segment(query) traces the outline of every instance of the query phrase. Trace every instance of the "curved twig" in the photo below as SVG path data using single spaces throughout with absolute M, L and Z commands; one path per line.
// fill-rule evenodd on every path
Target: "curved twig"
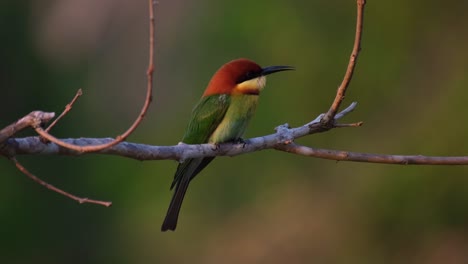
M 42 180 L 30 172 L 20 163 L 18 161 L 15 157 L 11 157 L 10 159 L 21 172 L 34 181 L 50 190 L 60 194 L 69 198 L 76 201 L 81 204 L 86 203 L 101 205 L 106 207 L 110 207 L 112 204 L 112 202 L 96 200 L 92 199 L 79 197 L 62 190 Z
M 44 138 L 56 144 L 69 149 L 80 152 L 94 152 L 102 150 L 116 145 L 123 141 L 130 136 L 139 125 L 145 116 L 148 109 L 152 101 L 153 80 L 154 66 L 154 36 L 155 28 L 154 9 L 154 5 L 153 0 L 149 0 L 149 37 L 149 61 L 147 71 L 147 87 L 146 98 L 143 106 L 138 116 L 133 123 L 123 134 L 119 135 L 113 140 L 107 143 L 98 145 L 82 146 L 67 143 L 53 136 L 43 129 L 38 125 L 34 126 L 34 128 L 39 135 Z
M 356 28 L 354 44 L 353 48 L 347 68 L 345 75 L 342 82 L 338 88 L 335 98 L 330 108 L 326 114 L 322 117 L 321 123 L 325 126 L 330 126 L 334 119 L 334 117 L 338 111 L 341 104 L 345 96 L 346 91 L 353 76 L 354 71 L 361 47 L 361 42 L 363 23 L 364 9 L 366 1 L 364 0 L 357 0 L 357 13 Z

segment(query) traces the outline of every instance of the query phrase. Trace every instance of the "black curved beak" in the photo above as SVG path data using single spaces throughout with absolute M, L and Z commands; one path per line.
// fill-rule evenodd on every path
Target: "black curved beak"
M 261 75 L 263 76 L 278 72 L 283 71 L 291 70 L 295 70 L 295 68 L 290 66 L 267 66 L 269 67 L 262 68 L 262 70 Z

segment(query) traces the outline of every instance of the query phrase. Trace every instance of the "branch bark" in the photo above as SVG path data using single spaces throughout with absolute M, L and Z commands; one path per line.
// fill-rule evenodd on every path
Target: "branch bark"
M 318 158 L 337 161 L 350 161 L 355 162 L 378 163 L 384 164 L 407 165 L 468 165 L 468 156 L 434 156 L 412 155 L 392 155 L 384 154 L 366 153 L 354 152 L 339 150 L 323 149 L 315 148 L 294 144 L 290 144 L 288 145 L 278 145 L 275 149 L 298 155 Z
M 55 115 L 55 113 L 51 112 L 34 111 L 15 122 L 6 127 L 0 131 L 0 144 L 20 131 L 26 128 L 30 127 L 39 126 L 50 121 Z
M 182 161 L 189 158 L 220 156 L 236 156 L 262 150 L 273 149 L 299 155 L 337 161 L 363 162 L 402 165 L 468 165 L 468 156 L 434 156 L 412 155 L 395 155 L 353 152 L 341 150 L 324 149 L 308 147 L 293 143 L 294 139 L 305 136 L 304 131 L 310 130 L 310 134 L 322 132 L 319 128 L 321 123 L 317 122 L 296 128 L 288 128 L 287 124 L 278 127 L 276 133 L 246 140 L 245 143 L 225 143 L 215 146 L 211 144 L 191 145 L 182 144 L 171 146 L 157 146 L 127 142 L 123 142 L 110 148 L 94 152 L 96 154 L 112 155 L 141 160 L 173 160 Z M 10 138 L 0 149 L 0 155 L 8 156 L 15 155 L 67 155 L 74 156 L 86 154 L 71 150 L 52 143 L 43 143 L 39 137 L 27 137 L 25 138 Z M 82 146 L 101 144 L 105 144 L 113 140 L 110 138 L 79 138 L 75 139 L 63 139 L 63 141 Z
M 140 160 L 157 160 L 170 159 L 182 161 L 188 158 L 204 157 L 211 156 L 234 156 L 266 149 L 272 149 L 281 144 L 291 144 L 295 139 L 309 135 L 326 131 L 332 128 L 322 126 L 320 120 L 323 115 L 322 113 L 317 118 L 302 126 L 294 128 L 290 128 L 288 124 L 283 125 L 276 127 L 276 133 L 247 140 L 243 143 L 228 143 L 217 146 L 210 144 L 193 145 L 181 144 L 174 146 L 155 146 L 126 142 L 122 142 L 109 148 L 99 150 L 92 153 L 117 155 Z M 81 155 L 85 153 L 57 144 L 53 141 L 45 143 L 38 137 L 28 137 L 24 138 L 11 138 L 2 144 L 0 144 L 0 155 L 8 157 L 27 154 L 32 155 Z M 90 146 L 107 144 L 114 140 L 110 138 L 79 138 L 75 139 L 59 139 L 67 145 L 73 145 L 85 147 Z M 354 102 L 351 105 L 335 116 L 335 121 L 337 121 L 353 111 L 358 104 Z M 334 127 L 354 127 L 362 124 L 362 122 L 354 124 L 335 124 Z
M 408 165 L 412 164 L 423 165 L 468 165 L 468 156 L 454 156 L 450 157 L 413 155 L 394 155 L 352 152 L 340 150 L 322 149 L 304 146 L 294 143 L 295 139 L 309 135 L 326 131 L 331 128 L 322 126 L 320 121 L 325 114 L 321 114 L 314 120 L 299 127 L 291 128 L 286 124 L 276 127 L 276 133 L 264 136 L 249 139 L 242 143 L 224 143 L 216 146 L 212 144 L 189 145 L 183 144 L 172 146 L 157 146 L 127 142 L 122 142 L 112 147 L 94 152 L 92 153 L 99 154 L 120 156 L 140 160 L 173 160 L 182 161 L 189 158 L 224 156 L 236 156 L 262 150 L 272 149 L 298 155 L 338 161 L 346 161 Z M 0 155 L 11 157 L 19 155 L 64 155 L 77 156 L 85 153 L 66 148 L 51 142 L 45 143 L 38 137 L 26 137 L 24 138 L 10 138 L 0 146 Z M 78 138 L 74 139 L 61 139 L 61 141 L 78 146 L 84 146 L 106 144 L 114 140 L 111 138 Z M 335 128 L 346 127 L 354 127 L 363 123 L 343 124 L 337 123 L 337 121 L 353 111 L 358 104 L 354 102 L 351 105 L 336 115 L 333 123 Z

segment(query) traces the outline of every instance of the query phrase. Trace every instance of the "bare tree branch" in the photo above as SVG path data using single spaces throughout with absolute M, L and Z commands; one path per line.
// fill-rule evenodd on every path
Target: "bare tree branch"
M 294 139 L 307 135 L 322 132 L 319 121 L 316 120 L 301 127 L 291 128 L 286 124 L 278 127 L 276 133 L 265 136 L 248 139 L 243 143 L 224 143 L 217 146 L 210 144 L 193 145 L 181 144 L 173 146 L 156 146 L 127 142 L 123 142 L 115 146 L 93 153 L 98 154 L 113 155 L 142 160 L 165 160 L 169 159 L 181 161 L 185 159 L 214 156 L 235 156 L 262 150 L 273 149 L 303 156 L 339 161 L 379 163 L 402 165 L 468 165 L 468 156 L 454 156 L 450 157 L 414 155 L 394 155 L 367 153 L 352 152 L 340 150 L 321 149 L 304 146 L 293 143 Z M 10 138 L 0 150 L 0 155 L 6 156 L 32 154 L 51 155 L 82 155 L 82 153 L 61 147 L 53 143 L 45 144 L 39 140 L 39 137 L 28 137 L 24 138 Z M 110 138 L 80 138 L 76 139 L 63 139 L 63 141 L 78 145 L 88 145 L 105 144 L 113 140 Z
M 82 198 L 69 193 L 58 188 L 42 180 L 30 172 L 20 163 L 18 161 L 15 157 L 11 157 L 10 159 L 21 172 L 34 181 L 45 187 L 50 190 L 60 194 L 69 198 L 76 201 L 81 204 L 85 203 L 89 203 L 101 205 L 106 207 L 110 207 L 112 204 L 112 202 L 103 201 L 90 199 L 88 198 Z
M 49 122 L 55 115 L 55 113 L 51 112 L 33 111 L 27 115 L 10 125 L 1 130 L 0 131 L 0 144 L 6 140 L 10 137 L 22 130 L 29 127 L 40 126 L 41 124 Z
M 338 161 L 344 161 L 359 162 L 404 165 L 468 165 L 468 156 L 434 156 L 412 155 L 393 155 L 369 153 L 352 152 L 348 151 L 339 150 L 323 149 L 313 148 L 295 144 L 294 143 L 287 145 L 284 144 L 275 146 L 275 149 L 298 155 Z
M 377 163 L 407 165 L 411 164 L 426 165 L 468 165 L 468 156 L 458 156 L 448 157 L 413 155 L 392 155 L 354 152 L 339 150 L 321 149 L 303 146 L 293 143 L 295 139 L 308 135 L 327 131 L 320 122 L 323 113 L 314 120 L 302 126 L 290 129 L 288 124 L 278 126 L 274 134 L 249 139 L 242 143 L 224 143 L 217 146 L 210 144 L 191 145 L 183 144 L 172 146 L 156 146 L 127 142 L 122 142 L 113 147 L 95 152 L 97 154 L 115 155 L 140 160 L 165 160 L 169 159 L 181 161 L 190 158 L 221 156 L 235 156 L 262 150 L 273 149 L 304 156 L 340 161 L 347 161 Z M 24 138 L 9 138 L 0 148 L 0 154 L 9 157 L 28 154 L 55 155 L 82 155 L 83 153 L 51 143 L 45 144 L 37 137 L 28 137 Z M 82 146 L 106 144 L 114 139 L 108 138 L 78 138 L 76 139 L 61 139 L 67 143 Z M 353 103 L 335 116 L 334 127 L 352 127 L 363 124 L 361 122 L 350 124 L 342 124 L 336 123 L 337 120 L 352 112 L 358 104 Z
M 180 161 L 189 158 L 212 156 L 233 156 L 260 150 L 273 148 L 278 144 L 288 144 L 301 137 L 312 134 L 323 132 L 331 128 L 324 128 L 320 122 L 321 115 L 314 120 L 302 126 L 295 128 L 289 128 L 288 124 L 283 125 L 276 127 L 276 133 L 269 135 L 250 139 L 240 144 L 232 143 L 220 144 L 219 148 L 211 144 L 191 145 L 181 144 L 174 146 L 154 146 L 134 143 L 124 142 L 112 147 L 94 152 L 93 153 L 117 155 L 140 160 L 153 160 L 172 159 Z M 29 154 L 60 155 L 80 155 L 84 153 L 54 143 L 53 141 L 46 144 L 40 141 L 38 137 L 27 137 L 25 138 L 10 138 L 0 146 L 0 154 L 9 157 L 20 155 Z M 83 146 L 82 147 L 107 144 L 113 140 L 110 138 L 79 138 L 77 139 L 61 139 L 60 141 L 70 145 Z M 343 117 L 347 114 L 352 112 L 357 105 L 353 103 L 340 113 L 336 115 L 335 120 Z M 342 124 L 335 124 L 336 128 Z
M 366 1 L 364 0 L 357 0 L 357 13 L 356 28 L 354 44 L 346 72 L 342 82 L 338 88 L 335 98 L 328 112 L 322 117 L 321 123 L 325 125 L 332 125 L 335 116 L 338 111 L 341 104 L 345 96 L 346 91 L 350 83 L 353 76 L 354 71 L 361 47 L 361 43 L 363 23 L 364 9 Z

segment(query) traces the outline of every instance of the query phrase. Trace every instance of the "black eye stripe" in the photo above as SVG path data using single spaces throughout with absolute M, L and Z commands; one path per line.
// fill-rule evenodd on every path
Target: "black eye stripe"
M 237 83 L 241 83 L 245 81 L 253 79 L 259 77 L 261 74 L 261 70 L 260 72 L 254 71 L 248 71 L 247 73 L 240 77 L 237 81 Z

